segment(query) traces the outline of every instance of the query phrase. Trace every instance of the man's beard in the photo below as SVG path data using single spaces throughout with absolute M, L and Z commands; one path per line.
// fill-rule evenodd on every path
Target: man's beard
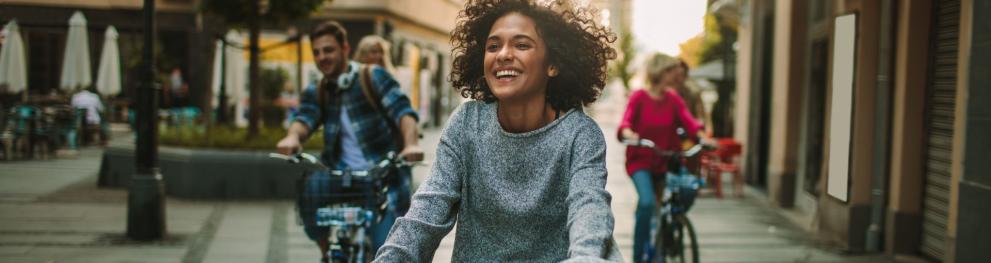
M 344 73 L 346 69 L 347 65 L 347 59 L 343 59 L 341 62 L 336 65 L 334 65 L 329 74 L 324 73 L 325 77 L 333 77 L 335 78 Z
M 338 84 L 337 81 L 340 76 L 345 73 L 346 69 L 348 65 L 346 58 L 342 63 L 333 68 L 331 74 L 323 74 L 323 76 L 320 80 L 320 86 L 323 87 L 331 86 L 332 87 L 343 88 L 341 87 L 337 87 Z

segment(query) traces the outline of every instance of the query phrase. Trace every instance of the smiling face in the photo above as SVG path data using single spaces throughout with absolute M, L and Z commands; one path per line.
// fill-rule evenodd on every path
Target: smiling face
M 335 76 L 341 73 L 346 64 L 347 59 L 346 55 L 350 51 L 349 46 L 345 43 L 342 47 L 332 35 L 327 34 L 318 37 L 312 40 L 313 56 L 318 69 L 326 76 Z
M 535 96 L 543 97 L 546 91 L 548 78 L 557 75 L 556 69 L 548 64 L 547 51 L 544 40 L 538 35 L 536 25 L 532 19 L 519 13 L 509 13 L 496 20 L 491 29 L 486 40 L 484 62 L 484 77 L 494 96 L 502 101 L 521 100 L 531 99 Z

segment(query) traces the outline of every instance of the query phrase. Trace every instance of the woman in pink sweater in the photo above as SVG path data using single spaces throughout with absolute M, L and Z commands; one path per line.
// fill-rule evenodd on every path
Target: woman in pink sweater
M 620 140 L 648 139 L 655 142 L 657 148 L 664 150 L 681 150 L 681 141 L 675 130 L 681 126 L 687 134 L 694 135 L 702 128 L 702 124 L 695 120 L 683 100 L 673 88 L 679 84 L 676 69 L 679 65 L 678 59 L 657 53 L 646 62 L 646 70 L 650 86 L 636 91 L 631 95 L 619 128 L 618 136 Z M 659 183 L 663 186 L 662 177 L 667 170 L 667 160 L 649 149 L 640 147 L 628 147 L 626 151 L 626 169 L 632 178 L 639 196 L 634 233 L 634 249 L 633 262 L 640 262 L 643 257 L 644 247 L 648 240 L 649 222 L 656 206 L 655 191 L 655 184 Z

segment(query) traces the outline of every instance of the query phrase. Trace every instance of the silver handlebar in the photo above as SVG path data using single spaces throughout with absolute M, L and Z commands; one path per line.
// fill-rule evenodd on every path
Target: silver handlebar
M 278 153 L 269 153 L 269 157 L 272 158 L 280 159 L 288 161 L 290 163 L 297 164 L 305 160 L 311 164 L 320 166 L 326 168 L 319 160 L 316 156 L 303 152 L 291 155 L 287 155 Z
M 654 150 L 658 154 L 664 156 L 671 156 L 692 157 L 696 155 L 703 150 L 704 144 L 700 143 L 695 145 L 687 150 L 683 151 L 662 150 L 657 148 L 656 143 L 648 139 L 632 140 L 626 139 L 621 141 L 624 145 L 638 147 L 643 147 L 648 148 Z
M 316 165 L 325 170 L 331 175 L 340 176 L 347 174 L 351 176 L 356 176 L 360 177 L 370 175 L 369 171 L 361 170 L 341 170 L 331 169 L 322 163 L 319 158 L 311 154 L 302 152 L 290 155 L 288 155 L 277 153 L 269 153 L 269 157 L 288 161 L 289 163 L 296 164 L 305 161 L 312 165 Z M 410 167 L 420 165 L 425 165 L 424 162 L 409 162 L 397 157 L 397 154 L 393 152 L 389 152 L 385 158 L 373 167 L 376 168 L 384 168 L 393 165 L 401 167 Z

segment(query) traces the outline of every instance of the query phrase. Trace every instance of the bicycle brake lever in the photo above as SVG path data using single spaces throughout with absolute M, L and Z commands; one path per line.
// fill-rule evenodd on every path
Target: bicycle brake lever
M 300 153 L 295 156 L 298 156 L 297 161 L 300 158 L 304 159 L 314 164 L 320 163 L 319 162 L 319 160 L 314 156 L 310 154 L 306 153 Z
M 641 139 L 638 141 L 638 145 L 641 146 L 645 147 L 652 148 L 656 147 L 656 144 L 652 141 L 648 139 Z
M 285 160 L 291 163 L 293 163 L 293 156 L 281 154 L 279 153 L 269 153 L 268 157 L 273 158 Z

